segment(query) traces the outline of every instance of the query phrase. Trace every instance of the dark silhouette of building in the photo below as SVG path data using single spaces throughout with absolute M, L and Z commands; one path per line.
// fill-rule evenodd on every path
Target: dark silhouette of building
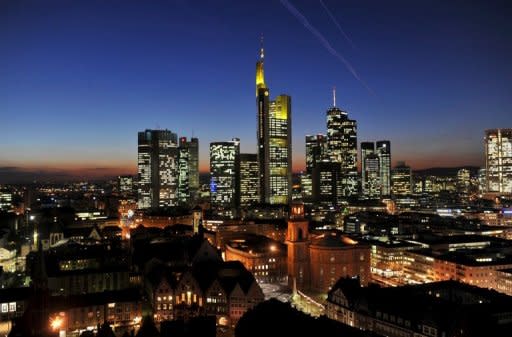
M 236 327 L 235 332 L 235 337 L 259 337 L 263 336 L 270 337 L 295 336 L 332 336 L 355 337 L 377 337 L 378 335 L 356 329 L 329 319 L 324 316 L 318 318 L 314 318 L 295 309 L 288 303 L 284 303 L 274 299 L 270 299 L 260 304 L 241 318 Z
M 375 286 L 361 287 L 358 279 L 340 279 L 328 294 L 326 313 L 328 317 L 361 330 L 376 332 L 389 337 L 410 336 L 467 336 L 472 337 L 491 336 L 496 337 L 509 336 L 512 325 L 512 314 L 510 310 L 512 303 L 512 297 L 507 296 L 493 291 L 472 286 L 454 281 L 447 281 L 397 287 L 382 288 Z

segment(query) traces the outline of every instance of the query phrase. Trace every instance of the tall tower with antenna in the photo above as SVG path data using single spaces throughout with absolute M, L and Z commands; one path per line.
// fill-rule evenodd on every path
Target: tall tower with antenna
M 291 200 L 291 185 L 292 187 L 291 174 L 292 165 L 291 158 L 291 97 L 287 95 L 280 95 L 271 101 L 269 90 L 264 79 L 264 57 L 263 36 L 261 42 L 259 59 L 256 64 L 256 88 L 257 122 L 258 126 L 257 135 L 257 151 L 260 179 L 259 188 L 260 202 L 274 204 L 288 204 Z
M 332 96 L 333 94 L 333 106 L 327 110 L 327 146 L 328 157 L 331 162 L 336 163 L 340 165 L 341 176 L 340 189 L 339 197 L 348 197 L 356 195 L 358 191 L 357 152 L 357 124 L 355 120 L 349 119 L 347 112 L 336 106 L 336 90 L 333 86 Z
M 266 85 L 264 79 L 264 58 L 263 35 L 260 42 L 260 57 L 256 64 L 256 93 L 257 115 L 257 121 L 258 125 L 257 134 L 257 152 L 260 178 L 259 189 L 260 202 L 265 203 L 266 201 L 266 194 L 270 187 L 268 179 L 269 168 L 268 163 L 269 163 L 270 155 L 268 144 L 269 134 L 269 125 L 268 121 L 269 115 L 269 90 Z

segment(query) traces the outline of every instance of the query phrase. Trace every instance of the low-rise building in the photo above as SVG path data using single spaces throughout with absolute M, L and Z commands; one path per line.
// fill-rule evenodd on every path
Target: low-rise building
M 191 267 L 183 268 L 177 268 L 163 264 L 157 265 L 150 271 L 147 277 L 148 282 L 146 287 L 153 308 L 154 316 L 157 321 L 195 317 L 204 315 L 215 316 L 218 325 L 229 326 L 234 326 L 243 314 L 265 299 L 262 291 L 252 274 L 239 261 L 217 262 L 208 262 L 200 262 Z
M 418 248 L 418 245 L 408 242 L 388 239 L 384 241 L 374 240 L 368 242 L 371 246 L 371 278 L 372 282 L 384 285 L 393 286 L 401 285 L 405 283 L 404 278 L 404 272 L 405 252 Z
M 381 288 L 375 286 L 363 288 L 357 279 L 340 279 L 328 294 L 326 309 L 326 313 L 328 317 L 359 329 L 368 331 L 390 337 L 424 337 L 463 336 L 476 337 L 487 336 L 500 337 L 509 335 L 512 322 L 512 313 L 509 309 L 512 305 L 512 298 L 494 291 L 483 289 L 453 281 L 438 282 L 419 285 Z
M 11 330 L 13 320 L 20 317 L 24 314 L 29 299 L 32 293 L 32 289 L 27 287 L 21 288 L 10 288 L 0 289 L 0 336 L 7 336 Z
M 254 235 L 243 235 L 226 243 L 225 256 L 225 261 L 240 261 L 244 265 L 246 269 L 250 271 L 259 282 L 274 283 L 286 280 L 287 270 L 287 256 L 286 245 L 274 240 L 268 238 L 264 236 Z
M 131 331 L 139 326 L 142 316 L 142 298 L 139 289 L 126 289 L 117 291 L 107 291 L 99 293 L 83 295 L 64 296 L 50 297 L 51 305 L 49 308 L 49 324 L 55 326 L 57 331 L 65 331 L 65 335 L 72 336 L 77 336 L 82 332 L 86 330 L 96 330 L 98 326 L 108 321 L 114 332 L 118 334 Z

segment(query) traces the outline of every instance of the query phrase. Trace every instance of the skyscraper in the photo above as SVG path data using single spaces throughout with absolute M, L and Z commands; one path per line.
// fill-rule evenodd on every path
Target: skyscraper
M 372 155 L 375 153 L 375 146 L 373 142 L 361 142 L 361 186 L 362 194 L 366 196 L 368 196 L 367 174 L 366 165 L 366 160 L 367 156 Z
M 246 207 L 260 202 L 258 191 L 259 183 L 259 169 L 257 157 L 257 154 L 252 154 L 244 153 L 240 155 L 240 207 Z
M 178 201 L 178 160 L 177 135 L 168 130 L 147 130 L 138 133 L 138 208 L 142 209 L 154 207 L 176 206 Z
M 123 176 L 118 176 L 118 190 L 119 194 L 124 195 L 129 195 L 133 193 L 133 176 L 131 175 L 121 175 Z
M 180 204 L 185 205 L 189 203 L 190 199 L 189 176 L 190 173 L 189 168 L 190 155 L 187 147 L 182 145 L 186 142 L 186 138 L 182 137 L 180 140 L 179 152 L 178 169 L 179 174 L 178 185 L 178 199 Z
M 210 197 L 211 207 L 220 215 L 231 217 L 235 216 L 239 206 L 240 198 L 239 194 L 240 190 L 239 172 L 240 168 L 240 143 L 238 139 L 234 139 L 229 142 L 214 142 L 210 143 Z
M 329 159 L 327 157 L 328 152 L 327 149 L 327 137 L 321 133 L 316 135 L 306 135 L 305 139 L 306 159 L 306 171 L 301 173 L 300 179 L 300 183 L 302 192 L 302 197 L 304 202 L 308 203 L 313 201 L 313 171 L 317 164 L 323 160 Z
M 512 131 L 511 127 L 506 129 L 490 129 L 485 131 L 485 157 L 486 165 L 485 169 L 486 179 L 486 192 L 493 193 L 508 194 L 512 194 Z
M 189 142 L 186 137 L 181 137 L 179 147 L 179 201 L 183 204 L 188 204 L 196 199 L 199 188 L 198 154 L 198 138 L 191 138 Z
M 300 179 L 300 186 L 301 188 L 302 198 L 305 204 L 310 204 L 313 200 L 313 183 L 312 178 L 313 180 L 312 173 L 305 172 L 301 172 Z
M 470 170 L 465 168 L 464 168 L 457 170 L 457 187 L 458 191 L 468 192 L 467 191 L 471 183 L 471 177 Z
M 379 176 L 381 191 L 381 196 L 389 196 L 391 193 L 391 181 L 390 177 L 391 173 L 391 150 L 390 141 L 383 140 L 376 142 L 376 152 L 379 158 Z
M 291 160 L 292 156 L 291 151 L 291 97 L 286 95 L 278 95 L 274 101 L 269 101 L 269 90 L 264 81 L 264 71 L 263 67 L 264 57 L 263 45 L 260 50 L 260 59 L 256 65 L 256 94 L 258 129 L 257 135 L 258 153 L 258 157 L 260 180 L 259 192 L 261 202 L 275 204 L 286 204 L 290 202 L 291 198 L 291 171 L 292 167 Z
M 313 198 L 315 202 L 329 207 L 337 205 L 339 197 L 342 192 L 340 182 L 341 184 L 341 166 L 337 163 L 325 161 L 319 161 L 312 171 L 312 186 Z
M 306 135 L 305 139 L 306 149 L 306 172 L 311 173 L 317 162 L 319 162 L 325 158 L 327 154 L 327 137 L 321 133 L 317 135 Z
M 374 153 L 370 153 L 365 156 L 364 161 L 365 165 L 364 166 L 365 173 L 364 174 L 365 179 L 364 190 L 363 188 L 364 195 L 372 199 L 379 198 L 381 193 L 380 181 L 379 172 L 379 159 L 378 155 Z
M 412 194 L 412 179 L 411 168 L 404 163 L 406 162 L 398 162 L 396 167 L 392 170 L 391 174 L 392 192 L 393 196 L 404 196 Z
M 357 195 L 358 190 L 357 153 L 357 122 L 348 118 L 347 112 L 340 109 L 336 106 L 335 92 L 333 90 L 333 106 L 327 110 L 327 141 L 328 155 L 331 161 L 341 165 L 341 184 L 343 196 L 347 197 Z
M 266 191 L 267 193 L 266 199 L 271 204 L 288 204 L 291 200 L 292 177 L 291 174 L 292 165 L 291 136 L 291 97 L 286 95 L 278 95 L 276 99 L 270 102 L 269 135 L 268 147 L 270 153 L 268 167 L 269 167 L 268 176 L 270 190 Z
M 469 196 L 471 185 L 471 174 L 469 169 L 462 168 L 457 171 L 457 185 L 456 183 L 457 190 L 460 200 L 464 203 L 465 203 L 469 200 Z

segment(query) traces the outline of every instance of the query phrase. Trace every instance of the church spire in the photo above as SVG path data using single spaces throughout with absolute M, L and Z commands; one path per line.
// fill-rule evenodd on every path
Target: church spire
M 264 65 L 263 67 L 264 59 L 264 54 L 263 39 L 263 35 L 261 36 L 260 45 L 260 59 L 257 61 L 256 66 L 256 95 L 258 95 L 258 89 L 262 88 L 266 88 L 265 82 L 264 79 Z

